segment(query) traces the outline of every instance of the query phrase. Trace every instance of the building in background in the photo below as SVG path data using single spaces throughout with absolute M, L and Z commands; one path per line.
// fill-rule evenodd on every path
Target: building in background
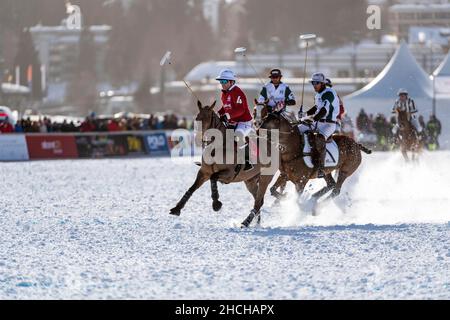
M 209 22 L 212 28 L 213 32 L 217 35 L 219 30 L 219 24 L 220 4 L 221 0 L 203 0 L 203 10 L 205 19 Z
M 411 27 L 433 27 L 450 28 L 450 3 L 448 0 L 434 1 L 415 1 L 403 1 L 399 4 L 395 4 L 389 8 L 389 22 L 392 32 L 400 38 L 398 39 L 406 39 L 408 38 Z
M 38 52 L 42 67 L 44 96 L 43 100 L 45 104 L 59 104 L 63 103 L 66 97 L 67 89 L 68 84 L 73 80 L 74 71 L 78 64 L 80 37 L 83 30 L 81 11 L 77 17 L 69 13 L 68 18 L 63 20 L 60 26 L 46 26 L 38 25 L 30 29 L 35 47 Z M 95 47 L 95 71 L 99 84 L 107 80 L 105 62 L 107 43 L 109 38 L 110 26 L 94 26 L 86 27 L 92 35 L 93 44 Z
M 350 44 L 337 48 L 315 47 L 313 43 L 308 54 L 307 75 L 312 72 L 320 70 L 330 77 L 337 78 L 372 78 L 378 75 L 383 69 L 395 52 L 398 46 L 397 42 L 390 42 L 376 43 L 372 41 L 363 41 L 358 44 Z M 253 78 L 257 76 L 254 71 L 247 63 L 243 56 L 237 55 L 234 61 L 205 62 L 193 68 L 184 78 L 188 81 L 199 82 L 214 79 L 220 69 L 231 68 L 242 78 Z M 410 44 L 410 48 L 417 61 L 424 67 L 423 61 L 427 67 L 426 71 L 435 69 L 445 57 L 446 53 L 443 46 L 434 46 L 432 55 L 429 46 L 418 43 Z M 279 67 L 279 58 L 277 54 L 270 53 L 250 54 L 246 55 L 260 76 L 265 76 L 272 67 Z M 288 77 L 298 78 L 303 76 L 304 49 L 295 54 L 283 54 L 283 73 Z

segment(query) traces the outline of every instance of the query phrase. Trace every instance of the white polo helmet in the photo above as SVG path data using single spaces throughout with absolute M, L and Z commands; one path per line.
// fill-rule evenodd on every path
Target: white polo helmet
M 312 83 L 313 82 L 317 82 L 326 83 L 326 78 L 324 74 L 322 73 L 314 73 L 311 78 L 310 82 Z
M 216 78 L 216 80 L 225 80 L 236 81 L 236 77 L 233 71 L 229 69 L 225 69 L 220 72 L 220 73 Z
M 408 95 L 408 91 L 406 89 L 402 88 L 398 90 L 397 94 L 398 96 L 402 94 L 404 94 Z

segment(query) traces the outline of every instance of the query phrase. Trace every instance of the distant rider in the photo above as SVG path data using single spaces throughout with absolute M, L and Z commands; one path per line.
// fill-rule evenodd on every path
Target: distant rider
M 417 133 L 419 138 L 421 138 L 423 129 L 420 124 L 416 116 L 418 111 L 415 104 L 414 100 L 408 97 L 408 91 L 405 89 L 399 89 L 398 94 L 399 98 L 396 101 L 391 112 L 397 115 L 399 111 L 406 111 L 408 115 L 409 120 L 415 129 Z M 398 123 L 398 117 L 397 120 L 397 125 L 393 127 L 393 132 L 396 137 L 399 128 Z

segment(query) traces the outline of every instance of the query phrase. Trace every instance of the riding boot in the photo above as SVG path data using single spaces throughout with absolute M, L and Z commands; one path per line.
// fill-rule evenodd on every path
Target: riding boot
M 320 134 L 318 134 L 315 141 L 316 151 L 318 155 L 318 157 L 317 166 L 318 178 L 324 178 L 325 176 L 324 169 L 325 159 L 326 153 L 325 155 L 326 149 L 326 141 L 324 136 Z
M 244 171 L 248 171 L 253 169 L 254 167 L 252 163 L 250 161 L 250 145 L 248 142 L 245 147 L 245 164 Z

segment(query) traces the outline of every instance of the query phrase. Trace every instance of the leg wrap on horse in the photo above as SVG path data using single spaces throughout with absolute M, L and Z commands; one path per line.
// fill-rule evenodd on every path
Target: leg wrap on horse
M 219 196 L 217 184 L 217 180 L 211 180 L 211 197 L 213 201 L 212 208 L 213 206 L 213 210 L 217 212 L 218 211 L 222 208 L 222 204 L 219 200 Z
M 189 190 L 188 190 L 184 195 L 178 204 L 178 206 L 184 206 L 188 200 L 189 200 L 193 193 L 193 191 Z
M 242 226 L 245 227 L 249 227 L 249 226 L 254 219 L 255 217 L 259 215 L 259 212 L 255 212 L 257 211 L 254 209 L 252 209 L 251 212 L 247 218 L 242 222 Z
M 218 188 L 217 184 L 217 180 L 211 180 L 211 196 L 212 200 L 218 200 L 219 198 Z

